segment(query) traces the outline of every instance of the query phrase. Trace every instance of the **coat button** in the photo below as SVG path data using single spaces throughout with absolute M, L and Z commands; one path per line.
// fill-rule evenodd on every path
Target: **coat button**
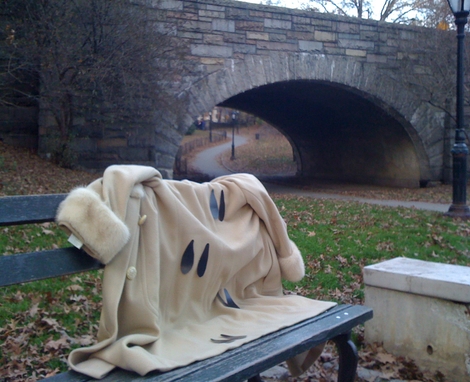
M 144 215 L 139 219 L 138 224 L 139 226 L 144 224 L 147 218 L 147 215 Z
M 137 273 L 137 271 L 135 267 L 131 266 L 132 267 L 129 267 L 126 273 L 126 275 L 127 279 L 132 280 L 136 277 Z

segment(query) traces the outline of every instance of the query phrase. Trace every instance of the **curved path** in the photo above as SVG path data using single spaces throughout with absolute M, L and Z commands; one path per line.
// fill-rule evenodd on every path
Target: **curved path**
M 281 184 L 269 182 L 263 182 L 268 192 L 273 193 L 295 194 L 296 195 L 317 198 L 343 200 L 350 200 L 365 203 L 382 205 L 394 207 L 400 207 L 413 208 L 441 212 L 447 212 L 449 208 L 450 204 L 433 203 L 413 201 L 385 200 L 373 199 L 336 194 L 330 193 L 312 192 Z M 230 150 L 232 142 L 230 141 L 203 151 L 197 154 L 191 164 L 203 173 L 215 178 L 219 176 L 230 174 L 232 172 L 218 163 L 217 158 L 224 152 Z M 246 144 L 249 140 L 245 137 L 239 135 L 235 137 L 235 155 L 236 153 L 236 147 Z
M 214 178 L 219 176 L 226 175 L 232 172 L 218 163 L 217 159 L 223 152 L 231 150 L 232 143 L 231 139 L 230 141 L 214 147 L 212 147 L 197 154 L 192 162 L 192 166 L 196 168 L 201 172 L 209 176 Z M 245 144 L 249 141 L 245 136 L 236 135 L 234 140 L 235 146 L 235 154 L 236 152 L 236 148 Z

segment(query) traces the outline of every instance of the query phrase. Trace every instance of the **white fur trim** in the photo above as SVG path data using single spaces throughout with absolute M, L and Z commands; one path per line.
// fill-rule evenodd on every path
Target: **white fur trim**
M 130 238 L 130 233 L 127 227 L 100 198 L 98 194 L 86 188 L 75 188 L 60 205 L 58 211 L 56 218 L 57 223 L 66 228 L 81 240 L 84 244 L 84 249 L 92 256 L 96 258 L 103 263 L 106 264 L 121 250 Z
M 291 241 L 291 252 L 289 256 L 285 257 L 279 257 L 279 261 L 281 272 L 283 278 L 289 281 L 295 282 L 299 281 L 304 277 L 305 273 L 305 268 L 302 256 L 300 252 L 295 243 Z

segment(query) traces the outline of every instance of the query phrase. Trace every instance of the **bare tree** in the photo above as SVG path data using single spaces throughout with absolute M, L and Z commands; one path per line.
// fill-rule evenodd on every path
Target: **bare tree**
M 372 11 L 370 1 L 366 0 L 310 0 L 307 4 L 308 8 L 322 12 L 338 14 L 345 16 L 353 16 L 361 18 L 370 18 L 372 15 Z
M 23 102 L 36 103 L 53 117 L 57 130 L 54 138 L 56 143 L 55 152 L 58 161 L 66 165 L 68 143 L 73 136 L 77 117 L 90 119 L 100 123 L 104 121 L 148 119 L 158 109 L 175 107 L 174 102 L 166 94 L 165 84 L 179 68 L 168 64 L 180 54 L 178 43 L 169 33 L 160 30 L 156 39 L 156 24 L 142 6 L 134 5 L 127 0 L 5 0 L 0 5 L 3 24 L 2 49 L 5 53 L 0 70 L 1 104 L 11 106 Z
M 449 22 L 451 14 L 446 1 L 438 0 L 372 0 L 309 0 L 307 4 L 307 8 L 318 11 L 362 18 L 399 23 L 411 24 L 435 27 L 444 22 Z

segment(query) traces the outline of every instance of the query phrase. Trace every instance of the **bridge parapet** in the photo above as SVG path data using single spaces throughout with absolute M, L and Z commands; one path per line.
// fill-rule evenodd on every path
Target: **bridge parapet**
M 402 51 L 404 42 L 416 40 L 417 36 L 422 35 L 422 29 L 370 20 L 365 20 L 307 11 L 231 1 L 186 1 L 170 0 L 163 2 L 154 1 L 154 7 L 165 14 L 164 19 L 159 22 L 161 30 L 167 30 L 169 24 L 173 24 L 173 32 L 178 38 L 187 40 L 191 56 L 203 65 L 223 65 L 226 59 L 244 59 L 246 55 L 267 55 L 276 51 L 284 52 L 335 55 L 355 58 L 361 61 L 378 65 L 395 66 L 397 62 L 406 57 L 419 60 L 420 55 L 407 51 Z

